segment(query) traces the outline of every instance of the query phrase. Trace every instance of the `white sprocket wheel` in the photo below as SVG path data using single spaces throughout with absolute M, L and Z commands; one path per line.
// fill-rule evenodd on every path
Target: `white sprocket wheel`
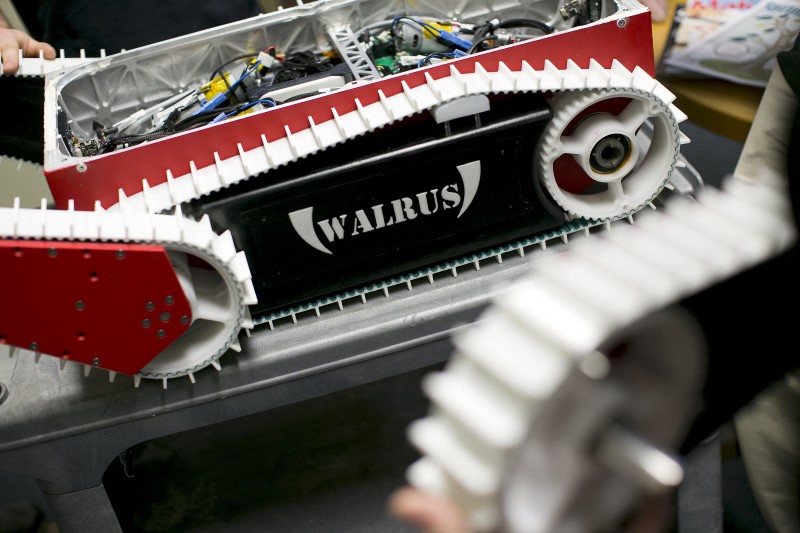
M 248 305 L 253 299 L 250 274 L 241 252 L 236 253 L 229 231 L 219 236 L 214 236 L 206 248 L 194 249 L 188 246 L 174 245 L 169 247 L 169 256 L 185 295 L 190 305 L 192 315 L 189 329 L 172 343 L 136 375 L 140 377 L 164 380 L 187 375 L 194 381 L 193 373 L 211 364 L 219 370 L 218 359 L 230 349 L 239 350 L 238 334 L 242 328 L 252 328 Z M 200 231 L 210 231 L 210 227 Z M 183 321 L 189 317 L 180 317 Z
M 650 93 L 634 89 L 602 89 L 560 94 L 550 100 L 554 115 L 543 135 L 537 155 L 537 166 L 539 178 L 555 202 L 571 216 L 602 220 L 613 220 L 631 215 L 655 199 L 665 186 L 677 161 L 680 144 L 680 133 L 677 120 L 669 106 Z M 652 127 L 652 135 L 649 139 L 642 131 L 647 123 Z

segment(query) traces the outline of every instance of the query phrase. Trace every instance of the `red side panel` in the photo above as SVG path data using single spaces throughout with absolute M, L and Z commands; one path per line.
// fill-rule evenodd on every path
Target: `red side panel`
M 190 307 L 167 255 L 163 247 L 109 243 L 79 243 L 52 241 L 0 240 L 0 263 L 3 303 L 0 307 L 0 342 L 127 374 L 135 374 L 187 329 L 191 319 Z
M 165 182 L 167 169 L 176 177 L 190 173 L 190 160 L 199 168 L 213 165 L 215 151 L 222 160 L 238 155 L 237 142 L 246 151 L 262 145 L 261 134 L 270 142 L 286 136 L 284 125 L 294 132 L 308 129 L 310 116 L 317 124 L 333 119 L 332 107 L 341 115 L 356 110 L 356 97 L 364 106 L 378 102 L 380 89 L 388 98 L 402 91 L 402 80 L 412 88 L 425 83 L 424 72 L 429 73 L 434 79 L 449 76 L 451 64 L 464 73 L 474 72 L 477 61 L 489 72 L 496 71 L 500 60 L 513 70 L 519 70 L 524 59 L 535 69 L 542 70 L 546 59 L 562 70 L 570 59 L 580 67 L 587 68 L 592 58 L 608 69 L 615 59 L 631 71 L 637 66 L 654 75 L 654 64 L 650 12 L 643 12 L 626 18 L 624 25 L 612 20 L 589 26 L 581 27 L 428 68 L 396 75 L 310 99 L 280 106 L 261 113 L 180 134 L 142 145 L 84 160 L 86 167 L 81 173 L 73 165 L 46 172 L 49 185 L 58 208 L 66 208 L 69 199 L 74 199 L 76 209 L 91 210 L 96 199 L 106 208 L 118 202 L 118 189 L 122 188 L 129 197 L 141 191 L 144 177 L 151 187 Z

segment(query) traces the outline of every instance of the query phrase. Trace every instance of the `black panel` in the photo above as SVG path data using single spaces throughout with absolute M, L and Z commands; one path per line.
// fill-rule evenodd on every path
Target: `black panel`
M 4 100 L 3 126 L 0 130 L 0 155 L 10 156 L 25 160 L 42 164 L 43 160 L 44 146 L 43 120 L 44 114 L 44 79 L 31 77 L 0 76 L 0 95 Z
M 427 114 L 346 143 L 195 202 L 187 209 L 197 217 L 207 212 L 217 229 L 230 229 L 238 248 L 246 251 L 260 303 L 252 309 L 254 315 L 286 309 L 297 304 L 458 257 L 558 226 L 565 220 L 551 214 L 540 204 L 534 183 L 534 153 L 544 127 L 550 118 L 549 109 L 539 98 L 521 95 L 492 102 L 492 111 L 481 115 L 481 127 L 476 127 L 473 117 L 454 122 L 451 136 L 444 136 L 444 126 L 435 123 Z M 479 185 L 469 206 L 464 209 L 468 186 L 457 167 L 480 163 Z M 305 240 L 293 224 L 290 214 L 308 222 Z

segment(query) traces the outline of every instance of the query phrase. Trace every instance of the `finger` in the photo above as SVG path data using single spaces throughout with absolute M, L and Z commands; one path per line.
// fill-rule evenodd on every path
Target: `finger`
M 26 40 L 22 43 L 23 57 L 39 57 L 42 52 L 45 59 L 55 59 L 56 53 L 54 47 L 47 43 L 38 41 L 26 35 Z
M 0 29 L 0 57 L 2 57 L 3 67 L 3 74 L 13 74 L 19 69 L 19 62 L 18 57 L 21 49 L 23 57 L 39 57 L 40 53 L 47 59 L 54 59 L 56 55 L 55 49 L 47 43 L 37 41 L 21 31 L 10 29 Z
M 426 533 L 469 533 L 469 528 L 464 515 L 460 509 L 450 500 L 424 493 L 418 490 L 407 487 L 396 491 L 389 500 L 390 513 L 401 520 L 416 526 Z
M 18 62 L 19 44 L 12 30 L 4 30 L 0 29 L 0 57 L 2 60 L 2 74 L 14 74 L 18 69 Z
M 651 17 L 652 21 L 656 22 L 660 22 L 665 20 L 667 15 L 667 6 L 665 0 L 644 0 L 644 5 L 648 7 L 651 13 Z
M 624 529 L 625 533 L 651 533 L 655 531 L 662 531 L 666 530 L 670 520 L 674 515 L 674 511 L 669 494 L 663 494 L 650 497 L 646 500 L 631 518 Z

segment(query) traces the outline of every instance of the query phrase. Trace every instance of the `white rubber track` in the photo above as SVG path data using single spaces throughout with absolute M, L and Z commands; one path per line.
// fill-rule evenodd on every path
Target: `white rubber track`
M 166 388 L 166 379 L 186 375 L 193 381 L 193 373 L 209 365 L 219 368 L 218 360 L 229 348 L 238 349 L 238 335 L 242 327 L 252 328 L 248 306 L 257 303 L 251 275 L 244 253 L 236 251 L 231 235 L 227 231 L 219 235 L 213 232 L 208 217 L 195 221 L 184 217 L 178 208 L 174 215 L 118 213 L 103 210 L 98 206 L 95 211 L 48 210 L 44 199 L 40 209 L 20 209 L 18 199 L 13 208 L 0 208 L 0 238 L 15 239 L 111 242 L 164 246 L 175 264 L 185 255 L 195 256 L 212 266 L 215 273 L 212 279 L 192 280 L 192 273 L 185 270 L 181 281 L 192 304 L 193 321 L 188 331 L 137 374 L 134 381 L 137 386 L 141 377 L 163 380 Z M 216 296 L 208 294 L 213 290 L 218 292 Z M 224 309 L 220 310 L 220 302 L 224 302 Z M 209 325 L 213 330 L 213 335 L 208 332 Z
M 356 98 L 356 110 L 343 115 L 331 108 L 333 119 L 317 124 L 308 116 L 308 126 L 301 131 L 291 132 L 285 127 L 286 137 L 268 143 L 262 134 L 260 147 L 245 151 L 240 143 L 236 143 L 238 155 L 223 160 L 214 152 L 215 165 L 197 168 L 193 161 L 186 161 L 189 173 L 177 176 L 167 169 L 163 183 L 151 186 L 146 176 L 142 182 L 142 192 L 125 198 L 126 208 L 138 212 L 160 212 L 233 184 L 246 180 L 270 170 L 319 152 L 415 114 L 434 110 L 437 106 L 469 95 L 526 92 L 544 92 L 563 93 L 587 91 L 631 91 L 645 95 L 662 108 L 658 115 L 671 126 L 669 134 L 673 136 L 667 160 L 657 170 L 658 182 L 646 199 L 612 216 L 604 216 L 601 220 L 625 217 L 643 207 L 660 192 L 667 182 L 678 160 L 678 146 L 689 141 L 678 129 L 687 116 L 672 104 L 676 96 L 638 66 L 631 72 L 615 59 L 611 68 L 605 68 L 592 59 L 589 68 L 581 69 L 571 60 L 563 71 L 546 60 L 544 69 L 537 71 L 523 61 L 519 71 L 512 70 L 501 61 L 497 72 L 488 72 L 477 63 L 475 73 L 461 73 L 454 64 L 450 68 L 450 76 L 436 80 L 426 74 L 427 82 L 413 89 L 404 84 L 404 91 L 387 98 L 380 90 L 378 102 L 364 106 Z M 109 209 L 118 209 L 118 204 Z
M 775 256 L 792 245 L 797 237 L 784 181 L 760 184 L 733 178 L 722 189 L 708 188 L 699 193 L 696 202 L 684 197 L 674 197 L 662 210 L 640 219 L 637 225 L 623 225 L 597 238 L 573 242 L 570 251 L 540 263 L 534 275 L 515 285 L 495 300 L 473 327 L 455 338 L 456 351 L 443 371 L 426 376 L 422 386 L 433 404 L 428 416 L 413 423 L 409 429 L 410 440 L 423 456 L 406 472 L 410 483 L 424 491 L 448 497 L 464 509 L 476 531 L 492 531 L 501 521 L 500 493 L 507 457 L 525 440 L 542 405 L 555 394 L 571 370 L 597 356 L 598 346 L 634 321 Z

